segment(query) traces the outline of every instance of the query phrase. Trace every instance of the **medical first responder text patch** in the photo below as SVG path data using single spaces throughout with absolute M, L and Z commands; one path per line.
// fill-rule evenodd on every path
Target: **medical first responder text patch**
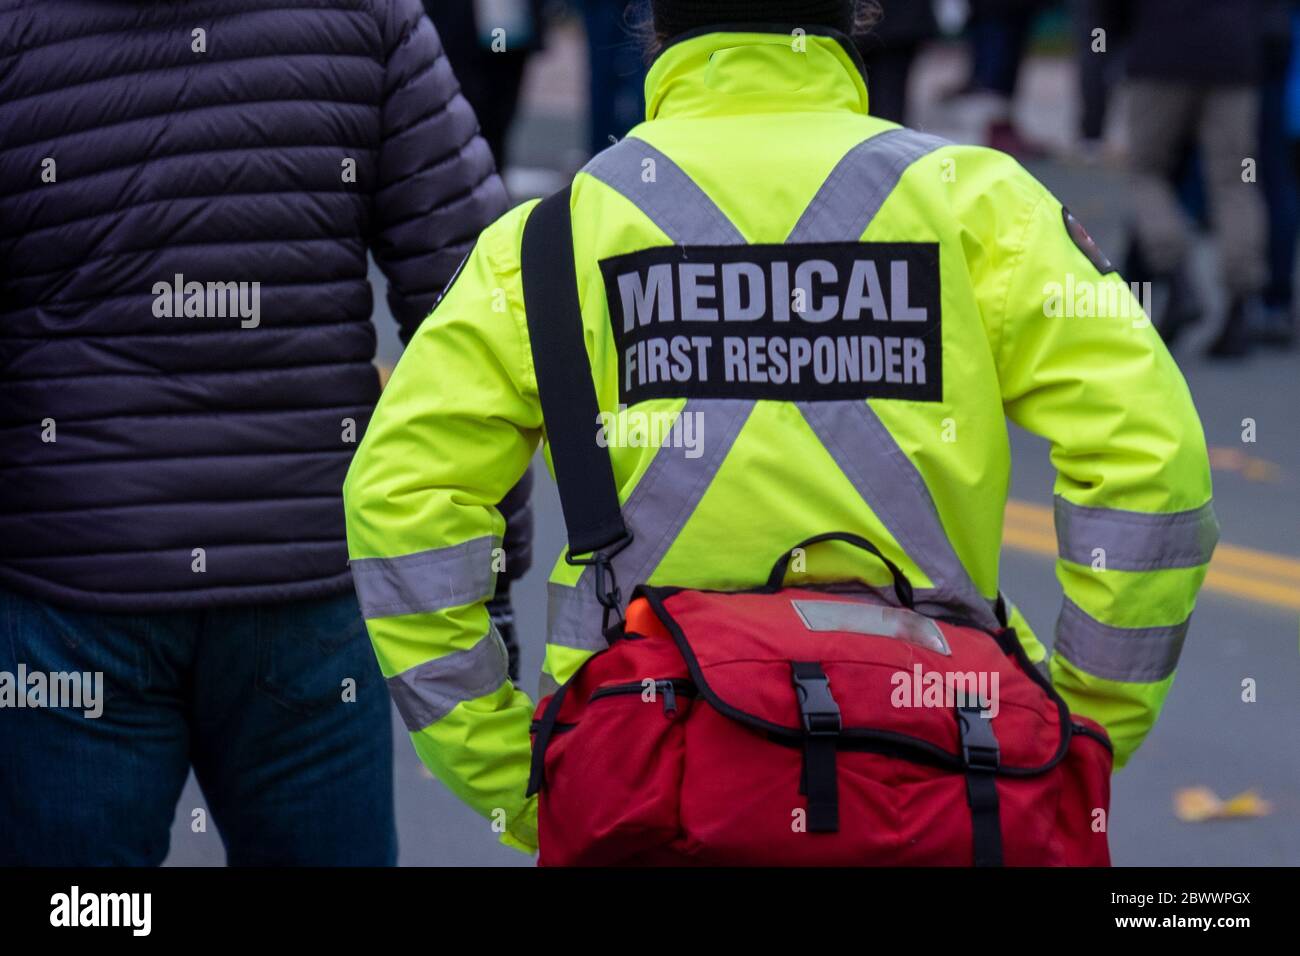
M 874 398 L 938 401 L 942 399 L 942 359 L 939 248 L 935 243 L 836 243 L 656 247 L 600 261 L 618 354 L 620 401 L 627 405 L 654 398 L 735 398 L 815 401 Z

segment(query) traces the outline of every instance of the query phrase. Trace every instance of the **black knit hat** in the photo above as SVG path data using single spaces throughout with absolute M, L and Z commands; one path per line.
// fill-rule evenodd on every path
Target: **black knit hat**
M 652 0 L 651 6 L 655 31 L 666 39 L 708 25 L 738 23 L 771 23 L 830 27 L 848 34 L 853 22 L 854 0 Z

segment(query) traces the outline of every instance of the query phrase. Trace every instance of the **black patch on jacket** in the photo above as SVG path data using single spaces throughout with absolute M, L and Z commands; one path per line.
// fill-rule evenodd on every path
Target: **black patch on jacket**
M 1083 225 L 1067 208 L 1062 206 L 1062 215 L 1066 230 L 1071 239 L 1084 255 L 1094 266 L 1101 275 L 1117 271 L 1115 267 L 1105 255 Z
M 620 402 L 628 405 L 655 398 L 731 398 L 813 401 L 873 398 L 942 401 L 942 354 L 939 246 L 935 243 L 841 243 L 656 247 L 600 261 L 617 351 Z

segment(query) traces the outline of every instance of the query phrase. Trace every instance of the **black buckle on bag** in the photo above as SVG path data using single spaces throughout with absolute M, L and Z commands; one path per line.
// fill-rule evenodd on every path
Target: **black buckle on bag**
M 841 712 L 829 689 L 829 679 L 818 663 L 792 662 L 793 683 L 797 691 L 800 713 L 805 731 L 812 735 L 836 735 L 842 730 Z
M 967 799 L 971 812 L 973 841 L 972 852 L 973 864 L 978 867 L 1000 866 L 1004 863 L 999 800 L 997 786 L 997 771 L 1000 765 L 1000 748 L 994 732 L 991 719 L 984 716 L 985 708 L 978 706 L 960 706 L 956 708 L 965 774 Z
M 984 708 L 976 706 L 962 706 L 957 708 L 963 762 L 967 769 L 992 772 L 997 770 L 1000 765 L 1000 747 L 993 730 L 991 720 L 984 717 Z

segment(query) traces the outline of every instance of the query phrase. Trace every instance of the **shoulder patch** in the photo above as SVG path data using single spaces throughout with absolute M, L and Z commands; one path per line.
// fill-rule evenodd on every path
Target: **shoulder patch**
M 1072 241 L 1102 275 L 1117 271 L 1115 267 L 1105 255 L 1084 226 L 1067 208 L 1062 206 L 1062 214 L 1065 227 Z

